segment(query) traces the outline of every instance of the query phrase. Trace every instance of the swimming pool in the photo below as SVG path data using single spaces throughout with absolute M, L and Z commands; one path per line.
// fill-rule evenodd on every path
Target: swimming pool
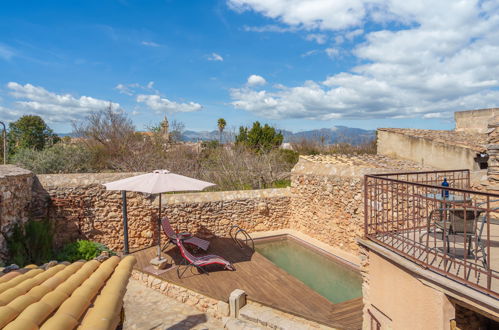
M 362 282 L 360 274 L 351 267 L 333 259 L 333 258 L 300 243 L 295 239 L 284 237 L 278 237 L 280 238 L 259 240 L 255 242 L 255 249 L 279 267 L 298 279 L 315 291 L 334 303 L 338 303 L 362 296 L 361 288 Z

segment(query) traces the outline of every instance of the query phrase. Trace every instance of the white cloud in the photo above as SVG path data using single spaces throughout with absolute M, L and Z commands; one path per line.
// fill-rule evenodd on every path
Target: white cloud
M 10 60 L 15 54 L 15 52 L 9 47 L 5 45 L 1 44 L 0 45 L 0 58 L 7 60 Z
M 220 55 L 216 53 L 212 53 L 212 54 L 207 56 L 207 59 L 210 61 L 220 61 L 220 62 L 224 61 L 224 58 Z
M 319 54 L 319 50 L 311 50 L 306 52 L 302 54 L 301 53 L 301 57 L 306 57 L 317 54 L 318 52 Z
M 345 38 L 344 37 L 340 35 L 341 36 L 336 36 L 334 39 L 336 44 L 341 44 L 343 43 Z
M 325 48 L 325 53 L 331 58 L 333 58 L 339 55 L 339 50 L 334 48 L 327 48 L 326 50 Z
M 261 32 L 259 33 L 266 32 L 282 33 L 291 32 L 296 32 L 298 28 L 292 27 L 285 27 L 277 25 L 265 25 L 263 26 L 245 26 L 243 27 L 244 31 L 251 32 Z
M 325 44 L 327 40 L 327 36 L 325 34 L 317 33 L 315 34 L 309 34 L 306 36 L 306 40 L 313 41 L 314 41 L 319 44 Z
M 0 116 L 2 119 L 2 121 L 7 122 L 13 121 L 17 119 L 21 116 L 23 115 L 23 113 L 19 111 L 17 111 L 7 108 L 0 106 Z M 0 133 L 2 129 L 3 131 L 3 127 L 1 126 L 0 126 Z
M 350 31 L 345 34 L 345 38 L 349 40 L 352 40 L 358 36 L 362 35 L 364 32 L 364 30 L 362 29 L 355 29 L 357 30 Z
M 149 81 L 146 85 L 142 85 L 138 83 L 126 84 L 118 84 L 115 88 L 119 93 L 131 96 L 136 94 L 138 89 L 139 90 L 152 91 L 157 94 L 159 94 L 159 91 L 154 88 L 154 81 Z
M 369 1 L 355 0 L 335 0 L 337 1 L 324 0 L 228 0 L 229 7 L 239 12 L 252 10 L 270 18 L 275 19 L 282 23 L 295 27 L 307 29 L 339 30 L 348 28 L 359 25 L 366 14 L 366 6 L 369 4 L 376 4 L 376 0 Z
M 150 41 L 142 41 L 141 44 L 145 46 L 154 47 L 160 47 L 161 45 L 157 43 Z
M 119 84 L 114 88 L 119 91 L 119 93 L 131 96 L 133 93 L 129 86 L 123 84 Z
M 29 84 L 22 85 L 15 82 L 9 82 L 6 87 L 10 90 L 9 94 L 16 99 L 21 100 L 14 102 L 15 106 L 12 112 L 18 115 L 25 114 L 34 114 L 39 115 L 49 122 L 65 122 L 82 118 L 94 111 L 98 111 L 106 108 L 111 104 L 114 109 L 120 109 L 119 103 L 110 103 L 109 101 L 97 99 L 87 96 L 82 96 L 77 98 L 69 94 L 58 94 L 48 91 L 42 87 L 36 86 Z
M 158 113 L 162 113 L 167 112 L 171 113 L 176 112 L 192 112 L 201 110 L 202 106 L 199 104 L 194 102 L 182 103 L 178 103 L 170 100 L 166 98 L 163 98 L 159 95 L 151 95 L 139 94 L 135 100 L 140 103 L 144 103 L 150 108 Z
M 265 85 L 266 83 L 266 81 L 262 76 L 256 75 L 253 74 L 248 77 L 247 82 L 248 85 L 251 86 Z
M 290 86 L 276 90 L 271 89 L 255 91 L 247 86 L 230 90 L 234 106 L 271 118 L 308 118 L 323 119 L 339 117 L 346 118 L 445 118 L 454 111 L 499 106 L 499 3 L 495 1 L 464 1 L 442 0 L 403 1 L 376 0 L 372 1 L 348 0 L 334 1 L 304 0 L 285 1 L 281 0 L 229 0 L 232 7 L 240 11 L 252 10 L 295 28 L 310 30 L 336 30 L 337 44 L 363 35 L 362 43 L 355 44 L 352 50 L 352 63 L 362 63 L 345 72 L 333 73 L 321 82 L 306 82 L 300 86 Z M 366 22 L 379 29 L 366 33 L 363 29 Z M 387 30 L 387 23 L 397 23 L 397 30 Z M 338 47 L 327 55 L 336 55 L 343 50 Z

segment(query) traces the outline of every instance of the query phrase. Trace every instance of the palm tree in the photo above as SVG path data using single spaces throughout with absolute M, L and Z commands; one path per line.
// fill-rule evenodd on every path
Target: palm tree
M 221 118 L 219 118 L 217 124 L 218 124 L 219 136 L 219 143 L 222 144 L 222 136 L 223 130 L 224 130 L 226 126 L 226 122 L 225 119 Z

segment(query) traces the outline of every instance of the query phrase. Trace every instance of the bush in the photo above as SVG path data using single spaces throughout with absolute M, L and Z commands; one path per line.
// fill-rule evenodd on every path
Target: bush
M 303 139 L 300 141 L 291 143 L 294 150 L 301 155 L 312 155 L 323 154 L 327 155 L 338 154 L 376 154 L 376 139 L 358 145 L 354 145 L 347 143 L 327 144 L 325 145 L 318 141 L 310 139 Z
M 53 230 L 52 226 L 48 220 L 44 220 L 38 221 L 30 220 L 25 225 L 15 224 L 10 235 L 3 235 L 5 236 L 9 253 L 9 263 L 14 263 L 22 267 L 23 266 L 29 264 L 35 264 L 39 265 L 51 260 L 53 255 L 52 245 L 53 241 Z
M 77 144 L 72 144 L 58 143 L 53 146 L 39 151 L 32 149 L 21 149 L 12 157 L 12 162 L 18 165 L 28 169 L 38 174 L 88 172 L 92 171 L 92 167 L 91 163 L 93 157 L 90 151 L 82 146 Z
M 277 132 L 274 128 L 266 124 L 263 126 L 256 120 L 251 128 L 241 126 L 239 130 L 239 134 L 235 138 L 236 144 L 244 146 L 258 152 L 267 152 L 278 147 L 282 144 L 283 140 L 283 136 L 281 132 Z
M 87 260 L 91 260 L 95 258 L 100 255 L 103 251 L 107 251 L 113 254 L 105 245 L 96 242 L 85 240 L 78 240 L 78 241 L 66 244 L 62 249 L 57 255 L 57 260 L 73 262 L 82 259 Z

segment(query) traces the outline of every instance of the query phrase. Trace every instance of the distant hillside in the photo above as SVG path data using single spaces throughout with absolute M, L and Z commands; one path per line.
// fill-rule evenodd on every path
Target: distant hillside
M 284 142 L 295 142 L 305 139 L 320 141 L 324 138 L 324 144 L 345 143 L 349 143 L 355 145 L 361 144 L 369 141 L 375 138 L 375 130 L 367 130 L 356 128 L 352 128 L 344 126 L 337 126 L 330 128 L 325 128 L 294 133 L 290 131 L 282 130 L 281 131 L 284 136 Z M 186 130 L 182 136 L 183 141 L 193 141 L 218 140 L 219 134 L 217 130 L 209 131 L 194 131 Z M 224 133 L 224 141 L 228 142 L 233 141 L 234 137 Z

